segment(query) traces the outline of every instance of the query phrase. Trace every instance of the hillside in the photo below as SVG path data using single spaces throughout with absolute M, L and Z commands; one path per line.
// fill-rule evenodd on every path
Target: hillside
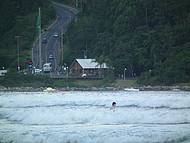
M 6 0 L 0 2 L 0 18 L 1 16 L 0 23 L 0 68 L 4 66 L 6 68 L 11 68 L 16 69 L 17 63 L 16 65 L 17 53 L 17 42 L 15 36 L 20 36 L 19 40 L 20 56 L 20 60 L 22 68 L 25 68 L 25 62 L 29 59 L 31 58 L 31 52 L 32 44 L 35 39 L 37 31 L 36 29 L 36 25 L 38 12 L 38 7 L 41 7 L 42 15 L 42 28 L 45 28 L 45 26 L 50 24 L 53 18 L 54 20 L 55 13 L 52 6 L 51 5 L 48 0 L 34 0 L 30 1 L 26 0 Z
M 187 82 L 190 81 L 190 8 L 189 10 L 190 4 L 189 0 L 149 0 L 151 1 L 143 0 L 126 0 L 122 1 L 114 0 L 103 0 L 99 1 L 87 0 L 89 1 L 83 0 L 82 5 L 78 5 L 81 11 L 79 15 L 78 21 L 73 23 L 70 27 L 65 37 L 65 49 L 64 62 L 70 63 L 75 58 L 83 58 L 84 52 L 86 51 L 88 57 L 95 58 L 100 62 L 107 62 L 110 66 L 114 67 L 115 75 L 117 77 L 122 76 L 125 67 L 127 76 L 130 77 L 139 76 L 139 82 L 145 84 L 167 84 Z

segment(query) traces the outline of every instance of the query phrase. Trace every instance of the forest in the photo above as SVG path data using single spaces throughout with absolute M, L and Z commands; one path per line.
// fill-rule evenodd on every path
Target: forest
M 124 71 L 126 68 L 126 74 L 128 78 L 138 78 L 139 83 L 146 84 L 170 84 L 190 82 L 190 4 L 189 0 L 118 0 L 77 0 L 78 4 L 76 6 L 76 0 L 56 0 L 78 8 L 80 12 L 78 15 L 77 20 L 73 21 L 64 37 L 64 63 L 70 65 L 74 58 L 84 58 L 84 54 L 89 58 L 94 58 L 101 63 L 105 62 L 113 69 L 115 78 L 121 78 Z M 55 13 L 48 0 L 35 0 L 31 1 L 23 0 L 7 0 L 1 1 L 0 8 L 0 65 L 7 68 L 16 67 L 17 50 L 17 42 L 15 36 L 20 36 L 19 46 L 22 65 L 29 58 L 31 58 L 31 50 L 32 44 L 36 37 L 36 20 L 38 12 L 38 7 L 42 7 L 42 29 L 54 19 Z
M 101 63 L 105 62 L 114 69 L 115 77 L 120 77 L 123 73 L 123 72 L 126 67 L 126 73 L 129 78 L 138 77 L 139 83 L 148 84 L 170 84 L 190 82 L 190 4 L 189 0 L 130 0 L 100 0 L 96 1 L 92 0 L 80 0 L 78 7 L 81 11 L 79 15 L 78 20 L 72 23 L 64 39 L 65 47 L 64 58 L 64 62 L 71 63 L 74 58 L 84 58 L 84 54 L 86 54 L 88 58 L 94 58 Z

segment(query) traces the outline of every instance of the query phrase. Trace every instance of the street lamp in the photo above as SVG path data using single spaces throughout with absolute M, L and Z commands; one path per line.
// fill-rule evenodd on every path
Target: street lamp
M 75 0 L 75 7 L 78 8 L 78 0 Z
M 67 78 L 69 75 L 69 67 L 66 67 L 67 74 Z
M 125 72 L 127 69 L 128 68 L 124 68 L 124 81 L 126 77 Z
M 17 41 L 17 70 L 20 71 L 20 60 L 19 56 L 20 56 L 19 44 L 20 36 L 15 36 L 15 37 Z
M 64 75 L 65 73 L 68 78 L 69 73 L 68 69 L 69 71 L 69 66 L 68 68 L 67 66 L 63 68 L 64 72 Z

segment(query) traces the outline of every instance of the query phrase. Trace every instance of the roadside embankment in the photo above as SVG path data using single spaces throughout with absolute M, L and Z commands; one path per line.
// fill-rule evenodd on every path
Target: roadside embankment
M 48 77 L 43 76 L 39 76 L 25 75 L 16 74 L 14 75 L 8 75 L 5 77 L 1 77 L 0 80 L 0 91 L 7 91 L 28 92 L 33 92 L 44 91 L 49 87 L 53 88 L 56 91 L 118 91 L 122 90 L 129 91 L 181 91 L 190 91 L 190 85 L 187 83 L 169 86 L 164 86 L 160 85 L 156 86 L 150 86 L 141 85 L 137 84 L 136 79 L 118 80 L 109 81 L 104 79 L 100 80 L 76 79 L 78 80 L 70 79 L 52 79 Z
M 143 87 L 139 87 L 140 91 L 181 91 L 179 90 L 184 91 L 190 91 L 190 86 L 141 86 Z
M 137 88 L 138 87 L 132 88 L 134 87 L 129 88 L 117 87 L 58 87 L 53 88 L 55 92 L 60 91 L 135 91 L 132 89 L 139 89 L 139 91 L 190 91 L 190 87 L 188 86 L 144 86 Z M 37 88 L 29 87 L 6 87 L 0 86 L 0 91 L 5 92 L 38 92 L 47 91 L 45 90 L 49 87 L 41 87 Z

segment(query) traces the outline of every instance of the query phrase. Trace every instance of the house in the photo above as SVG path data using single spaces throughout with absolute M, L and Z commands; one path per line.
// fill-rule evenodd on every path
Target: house
M 74 77 L 87 77 L 96 78 L 100 78 L 104 77 L 105 74 L 108 69 L 107 65 L 105 63 L 101 64 L 100 64 L 94 59 L 75 59 L 71 65 L 70 68 L 70 75 Z

